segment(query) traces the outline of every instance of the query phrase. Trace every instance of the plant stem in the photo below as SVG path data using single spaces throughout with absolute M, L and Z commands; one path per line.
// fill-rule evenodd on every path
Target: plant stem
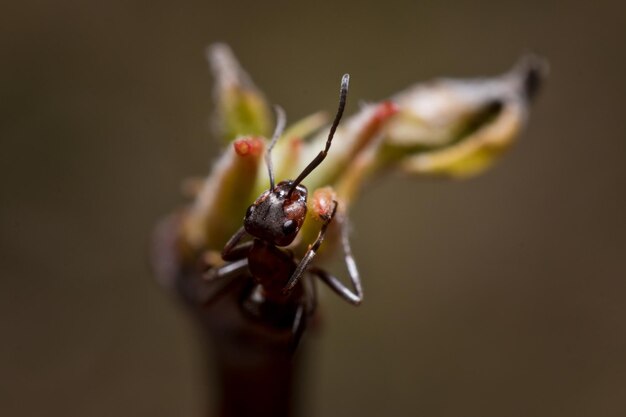
M 250 281 L 249 277 L 243 275 L 223 284 L 215 283 L 208 284 L 202 277 L 203 269 L 194 262 L 184 261 L 181 255 L 179 238 L 180 216 L 171 216 L 158 227 L 154 242 L 154 266 L 159 281 L 179 298 L 191 314 L 196 323 L 205 346 L 208 379 L 218 385 L 208 387 L 215 392 L 219 403 L 215 410 L 207 410 L 206 416 L 237 417 L 257 416 L 288 417 L 293 415 L 296 374 L 301 360 L 299 355 L 294 355 L 290 330 L 277 329 L 255 322 L 245 315 L 240 307 L 240 299 Z

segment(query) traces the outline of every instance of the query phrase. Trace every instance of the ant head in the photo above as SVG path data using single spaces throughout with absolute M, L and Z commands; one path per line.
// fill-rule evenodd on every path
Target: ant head
M 244 220 L 244 228 L 252 236 L 272 243 L 277 246 L 287 246 L 294 240 L 303 224 L 306 216 L 307 189 L 302 185 L 297 185 L 290 194 L 293 181 L 282 181 L 272 189 L 266 191 L 248 208 Z
M 271 187 L 266 191 L 248 208 L 244 220 L 244 227 L 247 233 L 255 237 L 266 241 L 278 246 L 286 246 L 293 242 L 304 222 L 306 215 L 307 188 L 300 183 L 311 172 L 325 159 L 345 107 L 350 75 L 345 74 L 341 82 L 339 106 L 328 136 L 325 147 L 303 170 L 295 180 L 285 181 L 275 184 L 271 156 L 272 149 L 283 132 L 286 118 L 283 109 L 276 105 L 277 123 L 272 139 L 266 150 L 265 157 Z

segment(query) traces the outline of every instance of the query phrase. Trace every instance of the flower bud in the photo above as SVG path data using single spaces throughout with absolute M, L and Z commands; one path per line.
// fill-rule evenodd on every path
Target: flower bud
M 218 43 L 208 48 L 207 55 L 215 80 L 215 99 L 216 109 L 215 126 L 217 133 L 224 141 L 229 142 L 241 135 L 267 136 L 271 134 L 271 115 L 270 108 L 264 97 L 256 87 L 249 76 L 241 67 L 228 46 L 224 44 Z
M 182 226 L 182 231 L 185 243 L 193 250 L 205 250 L 209 249 L 220 250 L 228 239 L 241 225 L 246 208 L 251 202 L 251 194 L 262 159 L 264 147 L 263 139 L 256 137 L 246 137 L 235 140 L 214 166 L 211 173 L 204 182 L 193 203 L 186 213 Z

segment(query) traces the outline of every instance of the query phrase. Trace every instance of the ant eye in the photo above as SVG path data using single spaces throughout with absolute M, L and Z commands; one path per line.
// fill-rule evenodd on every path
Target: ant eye
M 252 206 L 249 206 L 246 212 L 245 218 L 246 216 L 246 218 L 251 216 L 254 211 L 255 208 L 254 205 L 250 205 Z
M 287 220 L 282 226 L 282 230 L 285 235 L 289 235 L 293 234 L 296 230 L 297 226 L 296 222 L 292 220 Z

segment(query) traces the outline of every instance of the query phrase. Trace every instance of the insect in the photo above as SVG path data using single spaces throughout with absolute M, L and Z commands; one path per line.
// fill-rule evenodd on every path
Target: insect
M 211 281 L 240 275 L 247 269 L 252 279 L 241 299 L 241 306 L 247 314 L 276 328 L 290 329 L 295 345 L 301 336 L 306 320 L 314 312 L 316 304 L 316 286 L 313 278 L 317 277 L 347 302 L 357 306 L 362 302 L 363 294 L 358 270 L 351 251 L 344 219 L 337 215 L 338 202 L 332 198 L 327 210 L 320 214 L 322 221 L 320 230 L 314 242 L 310 244 L 302 259 L 296 260 L 290 250 L 282 249 L 292 243 L 302 227 L 306 217 L 308 190 L 301 182 L 321 164 L 330 149 L 333 137 L 344 112 L 349 86 L 349 74 L 344 74 L 341 83 L 339 105 L 324 148 L 303 170 L 295 180 L 288 180 L 275 183 L 271 157 L 272 149 L 284 130 L 285 114 L 281 107 L 276 108 L 277 124 L 271 141 L 265 152 L 265 160 L 269 176 L 270 187 L 257 198 L 246 211 L 242 227 L 229 239 L 222 251 L 222 260 L 229 262 L 223 266 L 209 270 L 205 276 L 206 280 Z M 335 276 L 311 264 L 326 235 L 328 228 L 332 221 L 337 221 L 341 231 L 341 241 L 348 273 L 353 289 L 347 287 Z M 247 234 L 252 239 L 241 243 Z

